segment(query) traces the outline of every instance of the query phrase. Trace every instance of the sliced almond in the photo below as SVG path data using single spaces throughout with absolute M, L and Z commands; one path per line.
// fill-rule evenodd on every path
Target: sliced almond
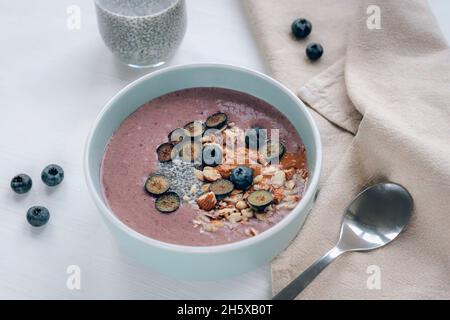
M 221 178 L 221 175 L 218 170 L 212 167 L 207 167 L 209 166 L 203 168 L 203 175 L 204 179 L 210 182 L 216 181 L 217 180 Z
M 268 214 L 266 213 L 255 213 L 255 217 L 259 220 L 262 221 L 266 221 L 268 218 Z
M 294 188 L 290 190 L 288 189 L 284 190 L 283 194 L 286 196 L 289 195 L 297 195 L 299 194 L 299 190 L 298 188 Z
M 206 216 L 203 214 L 198 215 L 194 220 L 200 224 L 205 223 L 209 223 L 210 221 L 210 219 Z
M 277 204 L 281 202 L 284 196 L 284 193 L 282 188 L 273 188 L 272 193 L 274 197 L 274 203 Z
M 235 206 L 236 208 L 236 209 L 240 210 L 245 209 L 248 207 L 246 202 L 241 200 L 237 202 Z
M 291 209 L 295 208 L 295 207 L 297 204 L 297 202 L 284 202 L 278 205 L 277 206 L 278 209 Z
M 265 184 L 267 183 L 262 182 L 254 185 L 253 184 L 253 188 L 255 191 L 260 190 L 267 190 L 269 189 L 269 185 Z
M 224 222 L 219 220 L 214 220 L 210 222 L 212 223 L 210 224 L 212 224 L 218 227 L 222 227 L 224 226 Z
M 295 173 L 295 169 L 293 168 L 289 168 L 291 169 L 284 170 L 286 176 L 286 180 L 291 180 L 293 177 Z
M 270 183 L 275 186 L 278 187 L 282 187 L 286 180 L 286 176 L 283 170 L 277 170 L 274 174 L 272 178 L 271 179 Z
M 300 196 L 298 195 L 289 195 L 283 198 L 283 202 L 298 202 L 300 200 Z
M 203 230 L 209 232 L 217 232 L 219 228 L 219 227 L 211 223 L 207 223 L 202 225 Z
M 206 211 L 212 210 L 215 206 L 217 202 L 215 195 L 213 192 L 209 192 L 205 194 L 204 194 L 197 199 L 197 203 L 200 209 L 202 209 Z
M 216 213 L 217 216 L 228 216 L 233 213 L 238 211 L 234 208 L 224 208 L 217 210 Z
M 222 164 L 216 167 L 216 168 L 221 176 L 222 178 L 227 179 L 231 174 L 231 172 L 235 167 L 236 169 L 236 165 L 228 164 Z
M 219 207 L 224 208 L 228 207 L 228 203 L 224 201 L 220 201 L 219 203 Z
M 253 179 L 253 183 L 256 184 L 261 183 L 264 178 L 264 176 L 263 175 L 259 175 L 257 176 Z
M 294 188 L 296 184 L 297 183 L 293 180 L 290 180 L 286 182 L 285 185 L 286 189 L 290 190 L 294 189 Z
M 229 213 L 231 214 L 226 218 L 232 223 L 236 223 L 241 221 L 243 217 L 242 216 L 240 212 L 236 211 L 236 212 Z
M 244 192 L 242 190 L 234 189 L 233 190 L 231 193 L 231 196 L 234 196 L 238 194 L 242 194 Z
M 231 203 L 235 204 L 241 200 L 243 196 L 243 194 L 241 193 L 237 193 L 239 194 L 236 194 L 232 196 L 227 197 L 222 201 L 228 202 L 226 203 Z
M 279 169 L 273 166 L 268 166 L 270 167 L 266 167 L 262 168 L 261 173 L 261 175 L 266 176 L 273 176 L 278 170 Z
M 306 179 L 308 175 L 308 170 L 306 169 L 300 169 L 299 168 L 298 173 L 303 179 Z
M 194 174 L 197 179 L 201 181 L 205 181 L 204 180 L 203 172 L 199 170 L 194 168 L 193 171 L 194 169 Z
M 246 208 L 246 209 L 241 210 L 241 213 L 244 218 L 252 218 L 254 215 L 254 210 L 250 208 Z
M 255 236 L 260 233 L 254 228 L 252 226 L 251 228 L 247 228 L 244 232 L 247 236 Z
M 264 166 L 266 166 L 268 163 L 265 157 L 265 156 L 260 153 L 258 153 L 258 158 L 257 156 L 258 163 L 259 163 Z

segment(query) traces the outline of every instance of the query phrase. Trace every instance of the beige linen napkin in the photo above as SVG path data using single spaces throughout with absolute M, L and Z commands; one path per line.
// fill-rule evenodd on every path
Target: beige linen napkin
M 342 256 L 321 273 L 298 298 L 303 299 L 450 299 L 450 53 L 426 1 L 382 1 L 280 0 L 274 1 L 246 0 L 246 6 L 256 34 L 273 75 L 297 93 L 311 109 L 319 127 L 324 145 L 324 168 L 317 202 L 299 235 L 287 250 L 272 263 L 273 291 L 277 292 L 314 261 L 331 248 L 337 240 L 342 213 L 355 194 L 365 186 L 381 180 L 390 180 L 404 185 L 411 193 L 415 202 L 414 216 L 407 229 L 400 237 L 387 247 L 367 253 L 351 253 Z M 312 21 L 313 31 L 307 40 L 295 41 L 290 34 L 290 24 L 295 17 L 306 17 Z M 311 41 L 320 42 L 324 47 L 324 56 L 317 63 L 310 63 L 304 57 L 305 46 Z M 370 29 L 367 24 L 375 4 L 380 11 L 381 29 Z

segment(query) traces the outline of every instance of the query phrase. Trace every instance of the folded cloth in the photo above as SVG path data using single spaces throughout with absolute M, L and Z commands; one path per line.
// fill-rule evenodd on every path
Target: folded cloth
M 338 237 L 341 218 L 346 206 L 363 187 L 379 181 L 394 181 L 406 187 L 414 197 L 415 207 L 412 220 L 405 231 L 395 241 L 384 248 L 369 252 L 349 253 L 340 257 L 323 271 L 297 298 L 302 299 L 450 299 L 450 293 L 450 70 L 450 51 L 426 1 L 390 1 L 386 0 L 350 1 L 275 0 L 271 1 L 246 0 L 247 11 L 273 76 L 291 88 L 310 107 L 319 127 L 324 145 L 324 169 L 317 201 L 298 237 L 272 264 L 273 293 L 280 290 L 335 244 Z M 297 17 L 305 17 L 313 23 L 312 33 L 306 40 L 294 40 L 290 32 L 290 23 Z M 324 48 L 324 56 L 318 61 L 312 64 L 306 60 L 304 52 L 307 44 L 313 41 L 320 42 Z

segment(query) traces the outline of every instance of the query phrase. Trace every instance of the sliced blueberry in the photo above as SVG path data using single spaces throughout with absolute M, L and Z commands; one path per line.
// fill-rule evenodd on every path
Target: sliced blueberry
M 247 148 L 255 149 L 259 149 L 260 146 L 264 145 L 266 140 L 267 140 L 267 130 L 264 129 L 259 127 L 255 127 L 246 131 L 245 136 L 245 144 Z
M 169 190 L 170 186 L 169 180 L 163 175 L 161 174 L 150 174 L 145 184 L 145 190 L 151 195 L 157 197 L 163 194 Z
M 26 193 L 31 189 L 32 185 L 32 180 L 28 175 L 24 174 L 17 174 L 11 181 L 10 185 L 14 192 L 18 194 L 22 194 Z
M 222 112 L 218 112 L 208 117 L 205 124 L 206 124 L 206 127 L 210 129 L 220 129 L 224 127 L 227 123 L 227 121 L 228 119 L 226 114 Z
M 167 192 L 159 197 L 155 202 L 155 206 L 158 211 L 162 213 L 167 214 L 174 212 L 180 207 L 181 202 L 180 198 L 177 193 L 173 192 Z
M 176 128 L 178 129 L 175 129 L 168 134 L 168 138 L 170 143 L 176 144 L 182 141 L 187 135 L 187 133 L 185 129 L 181 128 Z
M 229 195 L 230 195 L 234 188 L 234 186 L 232 182 L 228 180 L 224 179 L 219 179 L 215 181 L 210 185 L 209 190 L 215 194 L 216 198 L 220 200 L 221 199 L 225 198 Z
M 203 122 L 199 121 L 194 121 L 187 123 L 184 127 L 184 128 L 186 131 L 187 136 L 194 138 L 201 136 L 204 132 L 206 128 L 205 124 Z
M 264 190 L 259 190 L 251 193 L 247 199 L 249 204 L 251 208 L 255 209 L 257 211 L 263 211 L 272 203 L 274 198 L 272 193 L 268 191 Z
M 39 227 L 44 225 L 49 221 L 50 215 L 48 209 L 42 206 L 33 206 L 27 211 L 27 215 L 26 217 L 29 224 L 35 227 Z
M 231 171 L 230 179 L 236 189 L 245 190 L 249 188 L 252 184 L 253 180 L 253 169 L 250 168 L 245 166 L 241 166 L 237 167 Z
M 167 142 L 158 146 L 156 151 L 159 163 L 160 162 L 168 162 L 172 161 L 172 151 L 174 148 L 174 144 L 169 142 Z
M 312 23 L 308 20 L 303 18 L 299 18 L 299 19 L 294 20 L 291 26 L 291 28 L 292 32 L 297 39 L 303 39 L 307 37 L 311 32 L 312 28 Z
M 324 51 L 322 46 L 320 44 L 316 43 L 312 43 L 308 45 L 306 49 L 306 54 L 311 61 L 315 61 L 319 59 L 322 56 Z
M 44 169 L 41 174 L 41 178 L 42 180 L 46 185 L 51 187 L 59 185 L 63 180 L 64 178 L 64 171 L 60 166 L 55 164 L 51 164 L 44 168 Z

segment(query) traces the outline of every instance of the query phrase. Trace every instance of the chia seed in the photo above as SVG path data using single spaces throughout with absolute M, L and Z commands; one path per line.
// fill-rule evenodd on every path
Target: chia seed
M 181 43 L 185 33 L 187 22 L 185 0 L 95 0 L 99 31 L 106 45 L 121 61 L 131 66 L 138 67 L 155 66 L 163 64 L 166 60 L 172 56 Z
M 202 187 L 202 182 L 195 177 L 194 172 L 195 164 L 178 159 L 172 160 L 174 161 L 163 163 L 159 163 L 158 173 L 163 174 L 169 180 L 170 184 L 170 190 L 177 193 L 184 202 L 193 203 L 197 197 L 202 194 L 201 185 Z M 195 184 L 196 192 L 191 193 L 192 188 Z

